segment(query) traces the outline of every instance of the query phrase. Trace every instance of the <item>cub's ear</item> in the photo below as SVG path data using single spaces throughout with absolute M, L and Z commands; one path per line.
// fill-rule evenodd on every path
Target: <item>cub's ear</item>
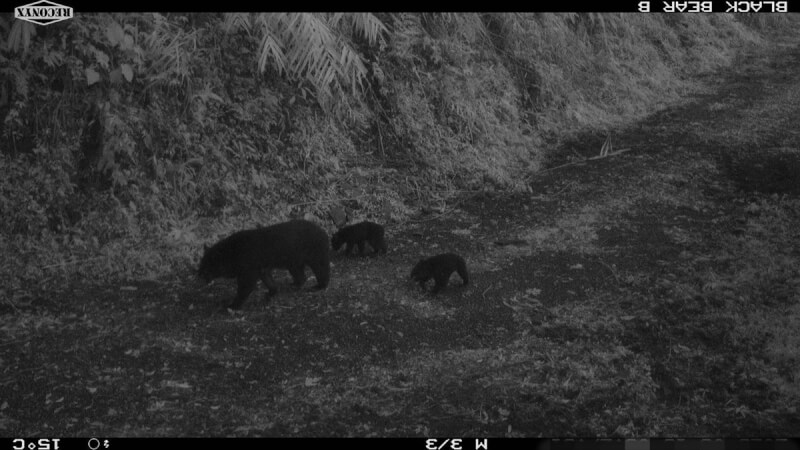
M 204 244 L 204 251 L 206 251 L 211 247 L 206 244 Z

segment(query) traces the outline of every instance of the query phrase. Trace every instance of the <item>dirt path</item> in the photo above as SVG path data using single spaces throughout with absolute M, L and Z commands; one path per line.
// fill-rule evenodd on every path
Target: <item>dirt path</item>
M 218 283 L 210 288 L 195 286 L 187 273 L 172 281 L 95 288 L 77 285 L 37 300 L 4 317 L 0 347 L 0 424 L 1 435 L 244 436 L 788 436 L 800 428 L 800 201 L 800 49 L 795 43 L 752 55 L 735 64 L 736 73 L 707 80 L 720 87 L 614 134 L 614 149 L 631 149 L 620 155 L 544 172 L 531 179 L 532 195 L 470 195 L 441 217 L 388 228 L 390 251 L 386 257 L 334 258 L 332 286 L 324 292 L 282 292 L 268 305 L 255 293 L 240 314 L 221 316 L 214 311 L 234 294 L 234 283 Z M 420 256 L 456 251 L 467 258 L 473 280 L 464 288 L 455 274 L 449 288 L 435 299 L 424 295 L 406 277 Z M 597 155 L 605 136 L 588 136 L 569 144 L 564 154 Z

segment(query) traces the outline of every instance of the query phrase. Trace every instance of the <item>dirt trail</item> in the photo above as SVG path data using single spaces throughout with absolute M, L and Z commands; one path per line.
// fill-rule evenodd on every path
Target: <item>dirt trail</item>
M 331 287 L 321 292 L 284 290 L 267 305 L 258 290 L 235 316 L 214 313 L 234 293 L 234 282 L 198 288 L 186 273 L 165 283 L 136 283 L 99 289 L 77 285 L 7 316 L 1 331 L 10 338 L 0 345 L 0 429 L 3 435 L 242 436 L 788 436 L 799 430 L 800 326 L 800 49 L 796 43 L 743 57 L 729 74 L 710 76 L 708 91 L 613 135 L 614 150 L 631 149 L 620 155 L 543 172 L 531 178 L 531 195 L 480 194 L 464 197 L 442 216 L 388 227 L 389 255 L 364 258 L 335 257 Z M 426 296 L 406 277 L 418 258 L 450 250 L 467 258 L 472 279 L 466 288 L 454 274 L 449 288 L 439 297 Z M 606 136 L 584 136 L 565 146 L 563 154 L 597 155 Z

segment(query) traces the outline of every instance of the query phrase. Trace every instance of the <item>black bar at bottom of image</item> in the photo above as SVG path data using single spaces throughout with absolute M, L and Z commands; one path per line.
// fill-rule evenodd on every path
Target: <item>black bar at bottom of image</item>
M 150 438 L 106 437 L 99 436 L 82 438 L 49 438 L 33 437 L 0 439 L 0 450 L 171 450 L 199 448 L 203 446 L 219 444 L 230 450 L 299 450 L 299 446 L 309 447 L 315 450 L 326 450 L 346 446 L 347 450 L 533 450 L 539 450 L 546 439 L 532 438 L 494 438 L 474 437 L 462 438 L 458 437 L 422 438 L 278 438 L 218 438 L 214 437 L 180 438 Z
M 223 445 L 232 450 L 299 450 L 299 446 L 322 450 L 333 449 L 340 446 L 346 446 L 347 450 L 568 450 L 800 450 L 800 438 L 744 438 L 740 439 L 660 438 L 645 439 L 599 438 L 521 438 L 483 437 L 393 438 L 245 438 L 220 438 L 208 437 L 186 438 L 139 438 L 98 436 L 81 438 L 48 438 L 36 437 L 14 438 L 0 438 L 0 450 L 170 450 L 199 448 L 206 445 Z

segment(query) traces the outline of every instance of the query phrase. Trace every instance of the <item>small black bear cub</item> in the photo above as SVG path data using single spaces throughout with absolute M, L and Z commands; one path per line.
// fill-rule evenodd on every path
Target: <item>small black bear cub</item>
M 411 278 L 418 282 L 424 291 L 425 283 L 432 278 L 435 280 L 435 285 L 432 290 L 433 295 L 437 293 L 443 288 L 447 286 L 449 278 L 454 271 L 457 271 L 462 280 L 464 285 L 468 285 L 469 279 L 465 261 L 461 256 L 451 253 L 445 253 L 421 260 L 414 266 L 411 272 Z
M 360 223 L 343 227 L 334 234 L 331 239 L 331 244 L 334 251 L 338 251 L 343 244 L 347 244 L 345 254 L 350 255 L 354 246 L 357 245 L 359 249 L 359 253 L 363 256 L 365 249 L 365 242 L 369 243 L 375 253 L 387 253 L 387 248 L 384 236 L 384 227 L 376 223 L 365 221 Z
M 255 287 L 259 277 L 268 289 L 266 300 L 277 291 L 277 287 L 271 275 L 271 269 L 285 269 L 290 272 L 295 286 L 301 287 L 306 279 L 305 266 L 309 266 L 317 280 L 316 289 L 322 289 L 328 286 L 330 274 L 328 236 L 323 229 L 311 222 L 303 220 L 294 220 L 269 226 L 237 232 L 206 249 L 199 265 L 198 276 L 208 283 L 218 277 L 237 278 L 238 286 L 237 295 L 228 308 L 239 309 Z

